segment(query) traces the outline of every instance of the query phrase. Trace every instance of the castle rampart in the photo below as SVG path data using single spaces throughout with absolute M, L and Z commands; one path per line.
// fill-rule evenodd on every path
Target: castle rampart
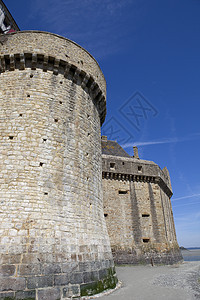
M 153 162 L 139 159 L 138 153 L 135 148 L 136 157 L 130 157 L 115 141 L 108 141 L 104 138 L 102 141 L 102 165 L 104 208 L 104 214 L 111 243 L 112 252 L 116 263 L 121 264 L 131 263 L 135 264 L 142 263 L 147 263 L 158 264 L 163 263 L 172 264 L 182 259 L 177 242 L 170 199 L 172 195 L 171 183 L 168 170 L 165 167 L 163 171 Z
M 0 210 L 1 245 L 0 252 L 1 256 L 0 297 L 43 299 L 52 300 L 96 293 L 116 285 L 116 279 L 109 239 L 103 214 L 101 181 L 102 171 L 100 129 L 106 113 L 106 86 L 104 77 L 97 63 L 89 53 L 72 41 L 50 33 L 26 31 L 0 36 L 0 127 L 1 131 L 0 156 L 0 184 L 1 212 Z

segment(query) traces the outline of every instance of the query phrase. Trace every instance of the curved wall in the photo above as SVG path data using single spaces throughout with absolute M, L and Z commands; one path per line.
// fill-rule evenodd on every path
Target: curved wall
M 103 215 L 101 177 L 102 172 L 101 161 L 100 127 L 105 117 L 105 81 L 99 66 L 89 53 L 71 41 L 49 33 L 39 32 L 20 32 L 9 35 L 1 42 L 0 87 L 0 117 L 1 139 L 0 147 L 1 181 L 0 195 L 1 203 L 1 265 L 0 296 L 21 297 L 21 299 L 28 297 L 43 299 L 53 299 L 91 294 L 116 285 L 113 262 L 107 231 Z

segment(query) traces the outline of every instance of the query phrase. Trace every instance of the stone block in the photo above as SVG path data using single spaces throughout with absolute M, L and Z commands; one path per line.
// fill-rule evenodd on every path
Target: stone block
M 5 300 L 6 298 L 10 300 L 14 299 L 12 300 L 14 300 L 15 293 L 13 292 L 0 292 L 0 300 Z
M 16 299 L 21 299 L 19 300 L 24 299 L 33 300 L 31 299 L 35 300 L 36 296 L 36 291 L 34 290 L 30 291 L 22 291 L 16 292 L 15 300 Z
M 57 274 L 61 273 L 61 265 L 57 263 L 53 263 L 55 264 L 43 264 L 42 267 L 42 272 L 44 275 Z
M 62 273 L 71 273 L 73 271 L 78 271 L 79 269 L 79 263 L 77 262 L 71 262 L 67 263 L 63 263 L 62 266 Z
M 81 272 L 77 273 L 75 273 L 71 275 L 69 279 L 71 284 L 78 284 L 83 283 L 83 273 Z
M 30 289 L 40 288 L 53 286 L 53 276 L 38 276 L 34 277 L 28 277 L 27 280 L 27 288 Z
M 54 282 L 56 286 L 67 285 L 69 284 L 70 280 L 70 274 L 63 274 L 59 275 L 54 275 Z
M 15 273 L 15 265 L 1 265 L 0 268 L 0 276 L 13 276 Z
M 0 277 L 0 291 L 10 291 L 10 290 L 14 291 L 23 290 L 27 287 L 26 286 L 25 278 L 21 278 L 5 277 Z
M 21 275 L 40 275 L 41 273 L 41 265 L 39 264 L 23 264 L 19 266 L 19 269 L 18 274 Z
M 60 288 L 56 287 L 52 287 L 54 288 L 39 289 L 38 292 L 38 299 L 41 300 L 57 300 L 61 298 L 60 292 Z
M 63 288 L 63 297 L 66 298 L 70 298 L 71 300 L 71 297 L 76 298 L 74 297 L 79 297 L 80 295 L 80 286 L 78 285 L 70 285 L 68 286 Z
M 103 269 L 99 270 L 99 279 L 101 279 L 105 278 L 108 274 L 108 270 L 106 269 Z

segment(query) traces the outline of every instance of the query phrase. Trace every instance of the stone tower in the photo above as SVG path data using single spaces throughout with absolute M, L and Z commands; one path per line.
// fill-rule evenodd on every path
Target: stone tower
M 177 241 L 170 198 L 172 195 L 172 189 L 168 170 L 165 167 L 162 171 L 154 162 L 139 159 L 137 147 L 134 147 L 134 157 L 129 156 L 121 146 L 114 141 L 107 141 L 106 137 L 102 137 L 103 179 L 104 214 L 106 221 L 112 249 L 115 261 L 119 264 L 131 264 L 145 263 L 158 264 L 162 263 L 167 264 L 172 264 L 183 259 L 182 258 Z
M 111 250 L 103 213 L 101 180 L 102 170 L 100 128 L 106 113 L 106 83 L 98 64 L 88 52 L 75 43 L 65 38 L 46 32 L 23 31 L 0 36 L 0 148 L 0 198 L 1 202 L 0 213 L 0 255 L 1 262 L 0 275 L 0 298 L 9 297 L 55 300 L 96 293 L 108 288 L 115 287 L 116 281 Z

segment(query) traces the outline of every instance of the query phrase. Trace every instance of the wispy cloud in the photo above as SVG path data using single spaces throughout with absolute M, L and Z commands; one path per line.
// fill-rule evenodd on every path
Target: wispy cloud
M 200 133 L 196 133 L 194 134 L 189 135 L 191 136 L 182 137 L 178 138 L 178 137 L 167 138 L 158 140 L 144 141 L 140 141 L 132 143 L 127 143 L 121 146 L 124 148 L 128 148 L 133 146 L 134 143 L 134 146 L 146 146 L 150 145 L 165 144 L 177 143 L 182 142 L 196 140 L 200 138 Z
M 38 26 L 44 30 L 50 31 L 64 36 L 80 44 L 97 57 L 118 51 L 123 45 L 123 40 L 130 37 L 132 32 L 136 32 L 136 27 L 137 27 L 142 15 L 140 11 L 140 18 L 139 20 L 138 11 L 140 8 L 137 1 L 129 0 L 123 1 L 125 0 L 101 0 L 56 0 L 58 1 L 51 0 L 32 0 L 32 9 L 29 18 L 32 19 L 42 20 Z M 131 21 L 132 26 L 129 25 Z
M 192 198 L 196 197 L 200 197 L 200 194 L 193 194 L 191 195 L 184 196 L 176 198 L 173 199 L 172 197 L 172 201 L 176 201 L 179 200 Z
M 177 207 L 188 206 L 192 205 L 196 205 L 200 203 L 200 201 L 196 201 L 198 202 L 192 202 L 178 205 L 173 205 L 173 208 Z

